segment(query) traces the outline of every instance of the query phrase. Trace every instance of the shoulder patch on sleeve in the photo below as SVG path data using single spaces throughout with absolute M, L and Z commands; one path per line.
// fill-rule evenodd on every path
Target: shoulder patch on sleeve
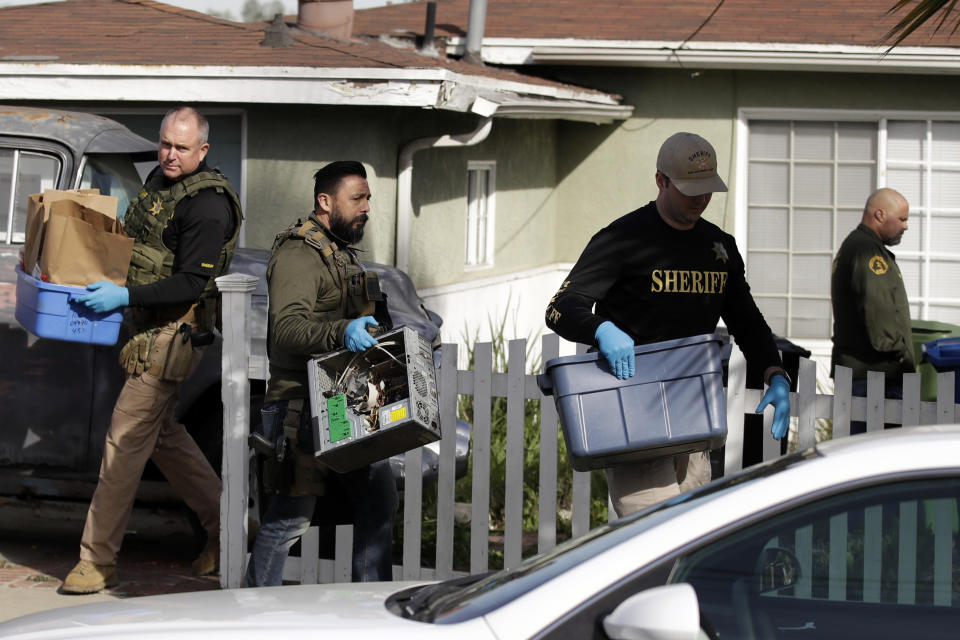
M 883 275 L 887 273 L 889 269 L 889 265 L 883 257 L 879 255 L 875 255 L 869 259 L 868 264 L 870 270 L 877 275 Z

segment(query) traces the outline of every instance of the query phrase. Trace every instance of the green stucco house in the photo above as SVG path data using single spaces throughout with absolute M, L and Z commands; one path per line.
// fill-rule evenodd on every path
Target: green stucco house
M 501 207 L 503 166 L 497 166 L 497 234 L 492 267 L 487 271 L 418 273 L 418 282 L 432 291 L 462 291 L 486 279 L 512 289 L 511 301 L 549 299 L 554 287 L 540 295 L 536 288 L 547 279 L 559 283 L 592 234 L 601 226 L 656 197 L 654 158 L 662 141 L 677 130 L 698 132 L 715 144 L 729 192 L 715 195 L 705 216 L 737 237 L 755 297 L 774 331 L 813 352 L 823 373 L 828 374 L 832 322 L 829 287 L 832 257 L 847 233 L 857 225 L 868 194 L 885 185 L 901 191 L 911 203 L 910 228 L 895 251 L 905 279 L 913 318 L 960 324 L 960 48 L 960 36 L 932 30 L 936 19 L 891 50 L 883 38 L 903 14 L 888 14 L 892 0 L 832 4 L 807 0 L 715 0 L 585 2 L 557 0 L 522 2 L 487 0 L 481 51 L 485 63 L 622 96 L 621 103 L 634 109 L 628 118 L 595 128 L 558 120 L 552 123 L 554 185 L 549 195 L 520 210 Z M 353 31 L 401 38 L 423 33 L 424 2 L 359 11 Z M 469 44 L 470 0 L 442 0 L 437 3 L 437 39 L 449 55 L 464 55 Z M 543 238 L 518 255 L 514 247 L 526 221 L 538 221 L 541 210 L 548 209 L 552 223 L 540 225 Z M 495 151 L 482 146 L 470 152 L 464 162 L 496 159 Z M 440 151 L 430 151 L 419 162 L 443 162 Z M 524 164 L 531 174 L 544 170 L 535 158 Z M 537 283 L 526 290 L 519 282 Z
M 212 118 L 212 157 L 240 187 L 247 213 L 244 244 L 266 249 L 277 231 L 311 208 L 311 173 L 327 160 L 361 159 L 371 172 L 374 210 L 363 246 L 367 259 L 399 265 L 407 271 L 430 306 L 445 318 L 444 340 L 458 342 L 505 320 L 508 337 L 532 337 L 544 330 L 542 310 L 592 234 L 601 226 L 655 198 L 654 161 L 661 142 L 677 130 L 695 131 L 714 143 L 730 193 L 715 196 L 705 215 L 737 237 L 755 296 L 775 332 L 813 351 L 825 371 L 832 327 L 828 280 L 832 255 L 854 226 L 869 192 L 882 185 L 899 189 L 911 203 L 910 229 L 897 251 L 915 318 L 960 322 L 960 98 L 958 37 L 922 30 L 888 53 L 882 38 L 899 17 L 886 14 L 893 0 L 840 4 L 807 0 L 531 1 L 486 0 L 485 13 L 471 24 L 470 0 L 415 2 L 352 12 L 339 24 L 319 24 L 303 12 L 266 24 L 235 23 L 147 0 L 68 0 L 0 9 L 0 101 L 96 111 L 120 120 L 150 138 L 166 108 L 184 102 L 197 105 Z

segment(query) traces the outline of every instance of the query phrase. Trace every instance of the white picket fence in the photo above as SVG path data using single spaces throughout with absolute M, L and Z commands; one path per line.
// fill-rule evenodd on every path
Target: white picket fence
M 542 397 L 534 374 L 526 374 L 526 340 L 509 341 L 507 372 L 494 372 L 492 343 L 475 344 L 473 371 L 457 369 L 457 345 L 442 344 L 438 386 L 442 434 L 437 485 L 427 488 L 437 492 L 436 555 L 432 568 L 423 567 L 421 547 L 423 483 L 419 473 L 405 475 L 402 521 L 403 547 L 401 564 L 394 567 L 394 579 L 448 578 L 459 574 L 454 569 L 454 450 L 458 395 L 473 396 L 472 479 L 469 573 L 489 569 L 489 546 L 491 398 L 507 399 L 507 418 L 503 560 L 506 568 L 520 563 L 524 544 L 522 527 L 525 400 L 541 401 L 541 426 L 540 440 L 538 553 L 557 545 L 558 421 L 553 399 Z M 250 357 L 250 298 L 258 279 L 252 276 L 233 274 L 216 279 L 223 297 L 222 397 L 224 406 L 223 494 L 221 500 L 221 585 L 225 588 L 240 587 L 246 567 L 249 453 L 247 439 L 250 420 L 249 379 L 264 379 L 267 370 L 262 357 Z M 852 371 L 842 368 L 836 373 L 834 394 L 817 393 L 816 366 L 812 360 L 800 359 L 796 393 L 791 393 L 791 448 L 805 448 L 817 442 L 819 422 L 832 420 L 832 438 L 849 436 L 851 420 L 865 420 L 868 432 L 882 430 L 884 422 L 906 426 L 960 422 L 960 405 L 954 403 L 954 373 L 938 373 L 937 402 L 921 402 L 921 374 L 905 374 L 903 401 L 884 399 L 884 374 L 869 373 L 867 398 L 851 397 Z M 319 558 L 319 533 L 314 526 L 301 540 L 301 556 L 288 558 L 283 578 L 301 583 L 350 582 L 352 527 L 341 524 L 335 533 L 335 559 L 304 562 L 300 558 Z M 732 473 L 743 468 L 744 415 L 753 412 L 763 391 L 745 388 L 746 362 L 735 344 L 730 357 L 726 393 L 728 434 L 725 448 L 724 473 Z M 572 537 L 583 535 L 590 530 L 590 473 L 572 472 Z M 763 460 L 780 456 L 780 444 L 769 436 L 772 408 L 764 413 Z M 559 338 L 551 333 L 541 338 L 542 363 L 559 355 Z M 421 469 L 422 452 L 418 449 L 406 453 L 405 469 Z

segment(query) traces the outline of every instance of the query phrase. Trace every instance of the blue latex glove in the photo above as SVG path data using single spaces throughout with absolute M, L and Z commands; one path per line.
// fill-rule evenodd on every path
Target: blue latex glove
M 789 383 L 787 379 L 779 374 L 771 377 L 769 387 L 763 396 L 760 403 L 756 409 L 756 413 L 762 413 L 766 406 L 772 404 L 775 409 L 774 417 L 771 429 L 771 434 L 775 440 L 779 440 L 785 436 L 788 430 L 790 414 Z
M 366 329 L 367 326 L 378 326 L 378 324 L 372 316 L 363 316 L 350 322 L 347 326 L 345 333 L 345 345 L 351 351 L 356 352 L 363 351 L 379 343 Z
M 73 298 L 98 313 L 109 312 L 129 304 L 129 292 L 127 288 L 119 286 L 109 281 L 101 281 L 90 284 L 86 287 L 89 292 Z
M 611 321 L 605 321 L 595 330 L 595 338 L 600 352 L 607 360 L 613 373 L 620 380 L 632 377 L 635 372 L 634 342 L 630 336 L 621 330 Z

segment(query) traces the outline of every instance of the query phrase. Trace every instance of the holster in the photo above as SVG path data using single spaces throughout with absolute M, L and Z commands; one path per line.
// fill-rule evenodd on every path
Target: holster
M 279 412 L 271 410 L 261 410 L 263 432 L 273 447 L 274 455 L 265 455 L 261 480 L 265 489 L 282 495 L 295 497 L 324 495 L 326 488 L 325 477 L 326 473 L 316 462 L 312 451 L 305 451 L 300 444 L 298 435 L 303 417 L 304 399 L 294 399 L 287 402 L 287 410 L 281 425 L 275 424 Z M 259 452 L 264 453 L 262 447 L 255 447 Z M 278 455 L 281 450 L 284 454 Z
M 150 359 L 150 373 L 163 380 L 174 382 L 183 382 L 192 372 L 194 346 L 191 339 L 192 331 L 192 325 L 185 323 L 181 323 L 169 341 L 154 341 L 154 349 Z
M 262 466 L 261 482 L 266 493 L 279 493 L 285 495 L 289 495 L 289 489 L 293 482 L 293 468 L 288 459 L 282 460 L 278 460 L 274 457 L 265 455 Z

